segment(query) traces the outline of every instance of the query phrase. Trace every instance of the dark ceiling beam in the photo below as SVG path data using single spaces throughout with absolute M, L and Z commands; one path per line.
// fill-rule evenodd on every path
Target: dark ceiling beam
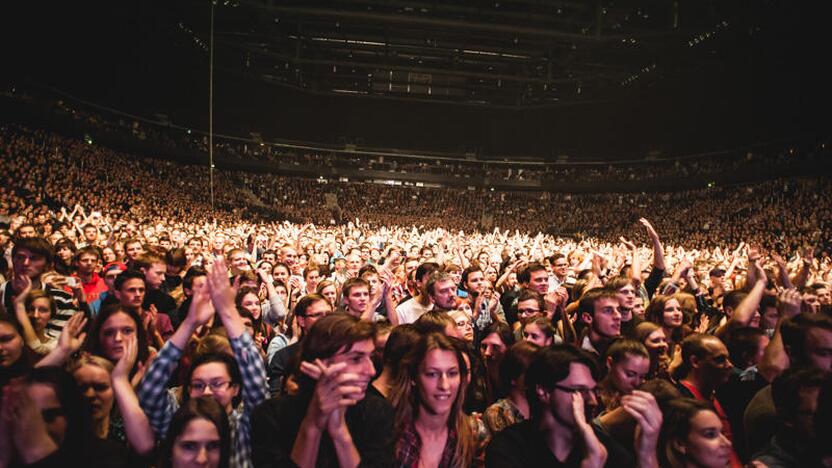
M 515 35 L 525 35 L 569 40 L 579 42 L 593 42 L 619 40 L 626 36 L 613 35 L 597 37 L 542 28 L 448 19 L 357 11 L 342 10 L 329 8 L 300 7 L 273 5 L 266 5 L 260 2 L 241 0 L 241 4 L 255 8 L 263 9 L 275 14 L 289 14 L 301 16 L 322 17 L 368 21 L 380 24 L 385 23 L 395 24 L 414 25 L 436 28 L 450 28 L 485 31 Z
M 291 64 L 300 65 L 306 64 L 321 65 L 332 65 L 355 68 L 389 69 L 419 73 L 426 73 L 447 76 L 459 76 L 475 78 L 545 84 L 551 84 L 581 82 L 587 82 L 604 77 L 598 76 L 588 76 L 550 79 L 524 76 L 475 72 L 425 67 L 404 66 L 387 63 L 377 63 L 341 60 L 312 59 L 306 58 L 297 58 L 274 52 L 265 51 L 259 48 L 244 48 L 243 50 L 259 55 L 266 56 L 285 61 Z M 240 44 L 234 43 L 217 42 L 218 45 L 230 46 L 236 48 L 240 48 Z

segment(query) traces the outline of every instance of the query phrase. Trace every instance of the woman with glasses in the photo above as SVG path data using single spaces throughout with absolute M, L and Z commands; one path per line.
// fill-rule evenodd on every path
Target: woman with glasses
M 185 351 L 195 331 L 210 320 L 216 311 L 227 333 L 234 356 L 220 353 L 212 353 L 196 356 L 186 373 L 181 393 L 182 403 L 203 396 L 211 396 L 228 414 L 232 437 L 230 467 L 251 467 L 251 432 L 250 415 L 254 408 L 266 398 L 266 377 L 264 365 L 257 347 L 247 332 L 234 301 L 234 293 L 229 284 L 226 263 L 221 258 L 215 260 L 205 287 L 195 293 L 188 315 L 174 334 L 161 350 L 146 374 L 138 390 L 141 405 L 160 440 L 167 433 L 173 417 L 180 405 L 180 401 L 166 386 Z

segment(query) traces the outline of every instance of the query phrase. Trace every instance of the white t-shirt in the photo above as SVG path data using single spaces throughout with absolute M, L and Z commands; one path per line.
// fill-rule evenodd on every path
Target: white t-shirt
M 416 298 L 411 298 L 396 307 L 396 312 L 400 325 L 413 323 L 423 314 L 433 309 L 433 305 L 432 303 L 427 306 L 423 306 Z

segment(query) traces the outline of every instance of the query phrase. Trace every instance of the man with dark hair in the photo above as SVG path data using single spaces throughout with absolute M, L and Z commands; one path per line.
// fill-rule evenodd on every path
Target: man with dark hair
M 34 238 L 38 236 L 37 231 L 35 225 L 27 222 L 22 224 L 16 229 L 15 234 L 15 238 L 19 240 L 21 239 Z
M 619 311 L 619 305 L 618 298 L 614 290 L 603 288 L 593 288 L 586 292 L 579 301 L 578 312 L 580 318 L 586 327 L 581 342 L 581 348 L 592 353 L 597 356 L 603 356 L 612 340 L 621 335 L 621 315 Z
M 426 284 L 426 291 L 435 310 L 448 311 L 452 310 L 456 308 L 456 290 L 457 286 L 452 276 L 446 273 L 438 272 L 431 275 Z
M 269 382 L 271 393 L 276 395 L 281 392 L 284 377 L 290 372 L 292 361 L 296 354 L 303 339 L 313 324 L 326 315 L 331 314 L 332 310 L 326 298 L 317 294 L 310 294 L 302 297 L 295 306 L 294 315 L 301 333 L 297 341 L 276 351 L 272 352 L 273 357 L 269 360 L 268 371 Z
M 87 302 L 91 303 L 97 300 L 100 294 L 107 290 L 107 286 L 102 278 L 96 273 L 96 269 L 100 260 L 100 253 L 97 247 L 89 245 L 79 249 L 76 253 L 74 259 L 76 270 L 75 277 L 80 280 Z
M 145 275 L 140 272 L 132 270 L 128 270 L 118 275 L 114 283 L 114 298 L 125 308 L 135 311 L 143 320 L 147 329 L 148 345 L 153 346 L 160 350 L 162 344 L 173 334 L 174 328 L 169 317 L 165 314 L 160 314 L 154 309 L 146 309 L 143 305 L 146 301 L 146 288 Z
M 62 289 L 65 279 L 59 275 L 47 273 L 53 264 L 54 255 L 52 247 L 46 239 L 35 237 L 16 239 L 11 253 L 12 257 L 12 279 L 0 284 L 0 296 L 6 311 L 14 311 L 13 297 L 25 288 L 23 276 L 28 277 L 32 283 L 32 289 L 41 289 L 47 292 L 56 302 L 57 312 L 49 321 L 46 328 L 46 334 L 50 337 L 58 338 L 67 320 L 80 311 L 73 302 L 73 296 Z
M 139 257 L 145 253 L 144 247 L 141 241 L 135 238 L 131 238 L 124 241 L 124 251 L 126 259 L 126 263 L 129 269 L 135 269 L 134 263 Z
M 181 323 L 187 316 L 188 311 L 196 291 L 200 290 L 207 283 L 207 271 L 203 268 L 199 266 L 193 266 L 187 270 L 182 280 L 182 288 L 184 299 L 180 305 L 177 312 L 177 322 Z
M 787 369 L 814 368 L 827 372 L 832 371 L 832 318 L 823 314 L 811 314 L 801 313 L 802 301 L 800 292 L 792 290 L 783 292 L 777 299 L 781 317 L 775 334 L 765 352 L 765 356 L 759 366 L 761 374 L 772 379 Z M 774 434 L 773 428 L 776 422 L 776 411 L 772 394 L 772 386 L 768 385 L 760 390 L 748 404 L 743 417 L 747 437 L 748 453 L 755 453 L 766 446 Z
M 393 407 L 370 383 L 376 372 L 371 358 L 374 350 L 374 324 L 345 314 L 334 314 L 320 319 L 309 330 L 301 346 L 297 394 L 267 401 L 255 410 L 252 420 L 253 438 L 253 463 L 260 468 L 284 466 L 393 466 Z
M 343 306 L 343 312 L 356 317 L 371 320 L 373 311 L 370 307 L 370 287 L 368 282 L 363 279 L 356 277 L 348 279 L 344 284 L 341 291 Z
M 396 313 L 399 325 L 413 323 L 423 314 L 433 309 L 434 304 L 431 301 L 429 293 L 426 290 L 426 286 L 432 274 L 439 270 L 439 265 L 432 262 L 427 262 L 419 265 L 415 271 L 415 296 L 400 303 L 396 308 Z
M 722 433 L 729 441 L 733 441 L 734 437 L 731 424 L 727 413 L 716 396 L 717 390 L 728 382 L 732 369 L 732 365 L 727 348 L 719 338 L 711 335 L 696 333 L 685 338 L 681 344 L 682 365 L 675 371 L 678 382 L 677 387 L 683 396 L 696 399 L 711 404 L 722 423 Z M 740 460 L 735 449 L 731 450 L 732 466 L 741 466 Z
M 553 274 L 550 278 L 549 290 L 553 291 L 560 287 L 566 288 L 568 284 L 567 282 L 568 278 L 569 262 L 565 255 L 561 253 L 555 253 L 547 258 Z
M 634 462 L 625 449 L 604 433 L 595 430 L 587 421 L 587 407 L 598 406 L 597 391 L 598 368 L 593 355 L 569 345 L 557 345 L 538 351 L 525 373 L 526 396 L 529 406 L 530 419 L 509 427 L 496 434 L 487 449 L 485 465 L 490 468 L 519 467 L 608 466 L 623 467 L 634 466 Z M 646 466 L 658 466 L 648 464 L 648 456 L 655 462 L 658 433 L 658 427 L 655 432 L 643 431 L 639 446 L 639 460 Z M 658 409 L 656 405 L 649 415 L 654 419 Z

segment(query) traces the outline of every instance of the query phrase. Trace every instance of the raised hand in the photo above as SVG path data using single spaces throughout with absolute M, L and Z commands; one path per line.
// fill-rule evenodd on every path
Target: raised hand
M 14 285 L 14 290 L 19 291 L 17 295 L 14 298 L 14 302 L 19 304 L 23 304 L 25 302 L 26 298 L 32 289 L 32 282 L 30 278 L 26 275 L 16 275 L 12 281 L 13 287 Z
M 67 321 L 59 337 L 57 346 L 70 354 L 77 352 L 81 347 L 86 337 L 86 332 L 82 332 L 87 323 L 87 318 L 81 313 L 76 313 Z
M 312 417 L 312 421 L 319 430 L 341 429 L 336 427 L 334 428 L 329 420 L 333 412 L 340 408 L 346 408 L 356 404 L 357 400 L 350 396 L 361 393 L 361 388 L 353 384 L 359 377 L 352 373 L 344 372 L 347 363 L 339 363 L 328 365 L 318 359 L 314 363 L 305 362 L 301 363 L 300 371 L 309 377 L 317 381 L 312 399 L 306 417 Z
M 220 257 L 215 259 L 212 263 L 212 267 L 208 273 L 207 278 L 207 285 L 209 286 L 210 296 L 215 308 L 220 311 L 225 310 L 236 309 L 234 302 L 234 297 L 235 291 L 229 284 L 228 277 L 228 271 L 224 259 Z
M 659 237 L 656 231 L 650 222 L 645 218 L 640 218 L 639 223 L 643 225 L 647 231 L 648 236 L 652 239 L 657 240 Z
M 601 468 L 605 463 L 608 455 L 605 447 L 598 439 L 591 427 L 586 420 L 584 400 L 580 392 L 574 392 L 572 395 L 572 405 L 573 415 L 577 428 L 585 449 L 584 457 L 581 462 L 581 468 Z
M 634 390 L 632 394 L 624 395 L 621 400 L 622 408 L 635 419 L 638 424 L 635 435 L 635 446 L 639 455 L 639 467 L 645 467 L 658 466 L 656 455 L 660 430 L 662 423 L 662 413 L 653 395 L 644 391 Z

